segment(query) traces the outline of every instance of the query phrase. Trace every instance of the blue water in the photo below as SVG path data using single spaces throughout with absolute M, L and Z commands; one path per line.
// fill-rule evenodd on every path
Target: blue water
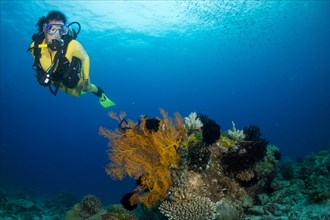
M 116 121 L 109 119 L 107 115 L 110 110 L 117 112 L 126 111 L 128 118 L 135 119 L 144 114 L 153 117 L 159 116 L 159 109 L 164 108 L 171 116 L 175 111 L 185 116 L 194 111 L 205 114 L 217 121 L 223 131 L 230 129 L 233 121 L 239 129 L 252 124 L 260 126 L 264 138 L 280 148 L 283 157 L 300 158 L 313 152 L 328 148 L 330 143 L 329 38 L 329 1 L 168 1 L 94 1 L 1 1 L 1 171 L 1 182 L 26 188 L 51 196 L 66 190 L 79 195 L 95 194 L 105 202 L 117 202 L 123 194 L 134 189 L 133 180 L 114 181 L 103 171 L 107 164 L 107 140 L 98 134 L 99 125 L 114 129 L 117 125 Z M 78 38 L 90 56 L 92 82 L 102 87 L 117 106 L 110 109 L 103 109 L 93 94 L 87 94 L 77 99 L 60 92 L 55 98 L 48 90 L 38 84 L 31 68 L 33 59 L 26 51 L 31 42 L 31 35 L 37 31 L 35 25 L 39 17 L 44 16 L 51 10 L 59 10 L 66 14 L 68 22 L 80 21 L 82 28 Z

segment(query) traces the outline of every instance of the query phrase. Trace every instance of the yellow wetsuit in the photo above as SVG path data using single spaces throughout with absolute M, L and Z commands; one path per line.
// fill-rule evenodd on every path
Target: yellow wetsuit
M 90 62 L 88 54 L 86 52 L 82 46 L 79 42 L 75 40 L 71 40 L 68 45 L 67 50 L 65 56 L 68 60 L 70 62 L 72 61 L 72 57 L 76 57 L 82 61 L 82 66 L 80 75 L 80 79 L 76 87 L 74 88 L 69 88 L 65 86 L 61 82 L 59 89 L 63 91 L 68 94 L 75 96 L 80 96 L 82 89 L 82 84 L 83 80 L 88 79 L 90 82 L 89 74 L 90 66 Z M 40 63 L 42 67 L 43 70 L 46 71 L 52 63 L 54 58 L 56 54 L 56 51 L 49 52 L 48 48 L 47 47 L 45 48 L 41 48 L 41 54 Z M 30 47 L 35 47 L 34 43 L 33 41 Z M 31 50 L 32 55 L 35 59 L 34 53 L 33 55 L 33 50 Z M 42 44 L 45 44 L 45 40 L 43 40 Z

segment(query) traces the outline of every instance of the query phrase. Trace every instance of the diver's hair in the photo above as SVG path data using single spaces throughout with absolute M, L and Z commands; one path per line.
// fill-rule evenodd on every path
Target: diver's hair
M 66 24 L 66 18 L 64 14 L 58 11 L 51 11 L 46 17 L 44 16 L 39 18 L 39 19 L 36 25 L 38 27 L 38 31 L 41 32 L 43 31 L 43 24 L 45 23 L 49 23 L 50 20 L 56 20 L 63 21 L 64 24 Z

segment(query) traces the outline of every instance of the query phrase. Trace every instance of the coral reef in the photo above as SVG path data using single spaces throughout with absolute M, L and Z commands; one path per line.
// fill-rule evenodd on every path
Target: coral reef
M 255 191 L 265 192 L 273 175 L 277 161 L 273 158 L 267 159 L 267 141 L 261 138 L 260 129 L 254 125 L 244 129 L 244 135 L 233 126 L 232 135 L 220 137 L 220 126 L 213 120 L 204 115 L 198 114 L 198 118 L 203 122 L 202 132 L 194 127 L 186 133 L 187 126 L 183 126 L 182 120 L 176 116 L 177 121 L 174 125 L 162 109 L 163 119 L 159 119 L 159 130 L 149 130 L 145 128 L 146 119 L 142 119 L 140 124 L 128 122 L 130 129 L 111 131 L 101 128 L 99 132 L 110 140 L 109 145 L 111 149 L 109 155 L 110 163 L 107 170 L 108 174 L 120 179 L 127 175 L 135 178 L 138 183 L 135 191 L 124 196 L 121 202 L 127 209 L 133 210 L 137 202 L 140 202 L 148 207 L 156 206 L 161 202 L 160 211 L 172 219 L 191 218 L 191 211 L 194 217 L 201 218 L 197 212 L 208 210 L 209 214 L 203 213 L 205 219 L 221 218 L 219 213 L 214 212 L 219 201 L 232 212 L 228 215 L 239 216 L 244 212 L 243 204 L 255 197 Z M 124 119 L 112 113 L 111 117 L 119 122 Z M 269 172 L 262 170 L 260 164 L 268 168 Z M 189 118 L 196 121 L 194 114 Z M 167 129 L 171 129 L 170 135 L 166 133 Z M 197 199 L 201 202 L 194 204 Z M 182 201 L 185 197 L 187 201 Z M 182 210 L 186 207 L 186 212 Z
M 329 176 L 330 165 L 329 158 L 329 151 L 323 152 L 316 156 L 308 158 L 303 162 L 285 162 L 278 166 L 281 155 L 279 149 L 263 138 L 259 127 L 251 125 L 241 130 L 236 129 L 235 124 L 231 130 L 220 134 L 220 126 L 213 120 L 204 115 L 198 114 L 197 118 L 203 123 L 201 130 L 194 127 L 183 126 L 182 120 L 174 124 L 162 110 L 163 119 L 159 119 L 159 127 L 156 121 L 151 121 L 157 129 L 149 129 L 145 128 L 146 119 L 142 119 L 141 123 L 127 122 L 124 130 L 117 131 L 116 135 L 111 131 L 104 129 L 100 130 L 102 134 L 110 139 L 110 146 L 112 150 L 109 154 L 109 158 L 112 162 L 108 168 L 108 173 L 118 178 L 122 178 L 126 175 L 133 177 L 137 180 L 137 187 L 134 192 L 129 193 L 124 196 L 121 202 L 127 209 L 131 209 L 141 219 L 290 219 L 299 219 L 303 213 L 311 219 L 328 219 L 329 215 L 326 208 L 319 208 L 320 218 L 315 218 L 316 212 L 311 207 L 317 205 L 329 206 L 330 191 Z M 172 135 L 164 134 L 168 128 L 172 129 Z M 195 121 L 196 116 L 192 115 L 185 119 Z M 150 196 L 146 203 L 143 196 Z M 117 117 L 117 121 L 123 121 L 121 117 Z M 157 162 L 149 158 L 158 158 Z M 165 190 L 158 190 L 161 185 Z M 167 154 L 158 152 L 169 151 Z M 144 149 L 140 145 L 149 147 Z M 159 216 L 160 212 L 164 217 Z M 141 201 L 141 205 L 136 204 Z
M 124 119 L 125 113 L 118 115 L 109 112 L 109 116 L 117 120 L 120 126 L 114 131 L 110 131 L 104 128 L 100 128 L 100 133 L 109 139 L 109 156 L 110 162 L 106 171 L 115 178 L 120 179 L 129 176 L 136 179 L 136 189 L 122 197 L 121 204 L 101 207 L 101 201 L 93 195 L 86 196 L 81 200 L 69 193 L 62 193 L 54 199 L 42 200 L 30 192 L 15 190 L 11 191 L 1 185 L 0 190 L 0 219 L 32 219 L 55 220 L 59 219 L 78 220 L 126 220 L 149 219 L 161 220 L 172 219 L 230 220 L 299 219 L 313 219 L 317 220 L 330 219 L 330 149 L 308 156 L 303 160 L 295 161 L 288 159 L 279 162 L 281 155 L 277 147 L 268 143 L 267 139 L 262 139 L 260 129 L 256 126 L 252 125 L 243 129 L 244 139 L 240 138 L 225 132 L 211 144 L 206 142 L 201 130 L 191 130 L 188 135 L 180 116 L 176 114 L 176 120 L 170 119 L 165 112 L 161 110 L 162 118 L 151 119 L 144 117 L 138 122 Z M 233 126 L 233 132 L 238 130 Z
M 186 133 L 180 114 L 175 114 L 176 119 L 175 123 L 168 117 L 164 110 L 160 109 L 163 119 L 159 119 L 159 130 L 155 131 L 149 131 L 146 127 L 146 118 L 143 118 L 140 126 L 131 127 L 131 129 L 127 129 L 123 132 L 119 130 L 111 131 L 105 128 L 100 127 L 100 134 L 109 139 L 109 150 L 108 154 L 110 162 L 106 170 L 107 174 L 116 179 L 123 179 L 126 175 L 132 177 L 137 180 L 139 179 L 141 183 L 130 200 L 133 205 L 138 201 L 149 207 L 155 204 L 164 197 L 167 191 L 172 184 L 172 180 L 170 174 L 170 168 L 178 167 L 180 159 L 177 151 L 181 140 Z M 114 118 L 118 121 L 123 120 L 112 113 L 110 117 Z
M 318 152 L 320 154 L 307 156 L 304 160 L 299 162 L 291 161 L 290 162 L 286 161 L 280 166 L 288 166 L 291 168 L 281 168 L 270 185 L 271 191 L 262 193 L 256 194 L 257 199 L 253 205 L 246 208 L 242 219 L 321 219 L 330 219 L 330 150 Z

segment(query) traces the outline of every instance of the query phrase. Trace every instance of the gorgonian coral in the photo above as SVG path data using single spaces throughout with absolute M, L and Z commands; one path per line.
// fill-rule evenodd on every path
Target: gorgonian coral
M 100 134 L 109 139 L 109 148 L 108 156 L 110 161 L 106 170 L 107 174 L 116 179 L 122 179 L 127 175 L 141 182 L 134 194 L 131 196 L 130 201 L 133 204 L 139 201 L 149 207 L 155 204 L 161 199 L 165 197 L 167 191 L 172 184 L 170 173 L 170 167 L 178 167 L 180 158 L 177 152 L 178 147 L 181 140 L 185 134 L 185 129 L 183 125 L 182 119 L 179 114 L 175 114 L 175 121 L 169 118 L 163 109 L 160 110 L 163 119 L 158 118 L 159 122 L 159 129 L 148 129 L 146 125 L 147 119 L 143 117 L 139 126 L 131 121 L 128 121 L 129 129 L 124 130 L 120 129 L 113 131 L 100 127 Z M 109 116 L 119 121 L 124 120 L 112 112 Z

